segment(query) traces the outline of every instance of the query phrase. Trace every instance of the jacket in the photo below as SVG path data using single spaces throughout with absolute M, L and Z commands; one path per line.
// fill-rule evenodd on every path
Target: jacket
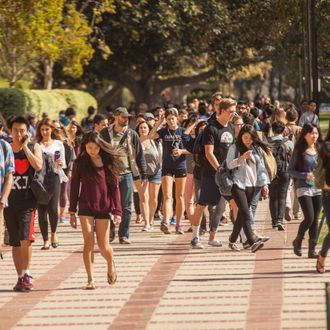
M 241 189 L 245 189 L 246 169 L 247 163 L 245 159 L 238 165 L 238 158 L 240 157 L 240 153 L 236 149 L 236 145 L 234 144 L 229 148 L 226 160 L 227 166 L 229 170 L 233 170 L 233 183 L 237 185 Z M 253 155 L 256 160 L 256 168 L 257 178 L 256 187 L 262 187 L 270 183 L 267 171 L 264 165 L 263 159 L 258 149 L 254 147 L 253 150 Z
M 127 136 L 128 154 L 129 163 L 134 177 L 140 176 L 141 179 L 147 179 L 147 169 L 144 154 L 140 140 L 137 133 L 133 129 L 127 128 L 128 132 Z M 101 138 L 105 140 L 106 142 L 111 143 L 111 138 L 112 134 L 111 133 L 114 128 L 114 124 L 101 130 L 100 134 Z

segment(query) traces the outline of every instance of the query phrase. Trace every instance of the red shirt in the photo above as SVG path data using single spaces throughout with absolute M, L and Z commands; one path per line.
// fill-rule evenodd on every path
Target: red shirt
M 120 195 L 119 182 L 118 178 L 112 175 L 107 177 L 104 167 L 97 167 L 97 176 L 93 177 L 81 176 L 77 169 L 77 164 L 74 163 L 71 180 L 70 205 L 69 212 L 76 212 L 78 203 L 78 209 L 90 210 L 96 213 L 101 213 L 105 214 L 109 213 L 121 216 L 122 212 Z

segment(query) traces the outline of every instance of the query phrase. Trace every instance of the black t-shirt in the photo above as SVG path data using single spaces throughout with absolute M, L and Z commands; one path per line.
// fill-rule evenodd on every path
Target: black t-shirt
M 30 187 L 31 180 L 34 174 L 34 169 L 30 164 L 23 150 L 18 151 L 20 152 L 15 153 L 14 151 L 15 165 L 15 172 L 13 176 L 13 186 L 10 193 L 9 197 L 8 202 L 9 207 L 28 208 L 36 208 L 36 201 Z
M 226 158 L 228 150 L 230 146 L 234 143 L 234 129 L 232 124 L 230 123 L 225 127 L 220 124 L 217 120 L 210 122 L 206 127 L 203 132 L 202 142 L 203 146 L 208 145 L 214 145 L 214 154 L 220 165 Z M 211 176 L 215 175 L 216 171 L 214 169 L 205 157 L 203 157 L 201 164 L 202 175 L 207 176 Z

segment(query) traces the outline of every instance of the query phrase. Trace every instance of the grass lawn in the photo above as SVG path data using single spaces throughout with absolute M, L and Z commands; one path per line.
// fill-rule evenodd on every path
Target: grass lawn
M 321 130 L 323 134 L 327 134 L 326 133 L 329 126 L 330 116 L 330 112 L 324 112 L 320 114 L 320 122 Z

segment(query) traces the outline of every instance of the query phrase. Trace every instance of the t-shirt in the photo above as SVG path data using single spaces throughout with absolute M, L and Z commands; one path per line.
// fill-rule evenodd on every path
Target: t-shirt
M 148 176 L 152 176 L 156 174 L 160 169 L 161 168 L 160 163 L 159 155 L 157 147 L 154 141 L 152 141 L 150 147 L 144 149 L 144 154 L 146 162 L 147 168 L 147 174 Z
M 185 149 L 183 143 L 187 137 L 184 133 L 185 129 L 179 126 L 176 130 L 172 130 L 167 127 L 164 127 L 157 131 L 157 133 L 162 140 L 163 144 L 163 154 L 162 169 L 186 169 L 186 159 L 185 155 L 173 156 L 172 150 L 176 148 L 181 149 Z
M 34 170 L 29 162 L 25 153 L 22 149 L 14 154 L 15 162 L 15 172 L 13 176 L 13 185 L 9 197 L 8 203 L 9 207 L 30 208 L 36 208 L 36 201 L 30 187 L 31 180 L 34 174 Z
M 127 137 L 120 146 L 125 149 L 125 155 L 118 157 L 118 164 L 120 171 L 120 175 L 123 175 L 131 172 L 131 169 L 129 164 L 128 153 L 128 146 Z M 111 141 L 111 145 L 114 147 L 118 147 L 120 143 L 120 142 L 124 136 L 126 131 L 118 132 L 117 132 L 113 129 L 112 131 L 113 135 Z
M 214 145 L 214 154 L 220 165 L 226 159 L 229 148 L 234 142 L 234 129 L 232 124 L 230 123 L 225 127 L 216 120 L 210 122 L 205 128 L 203 132 L 202 141 L 203 146 L 208 145 Z M 211 176 L 215 175 L 216 171 L 215 170 L 205 157 L 203 157 L 201 163 L 201 167 L 202 175 L 207 176 Z
M 62 162 L 62 169 L 66 169 L 67 165 L 66 166 L 65 155 L 65 150 L 63 142 L 59 140 L 53 140 L 52 144 L 46 147 L 41 141 L 40 144 L 40 145 L 43 152 L 53 156 L 54 162 L 55 160 L 55 159 L 54 155 L 56 151 L 59 151 L 60 153 L 60 159 Z

